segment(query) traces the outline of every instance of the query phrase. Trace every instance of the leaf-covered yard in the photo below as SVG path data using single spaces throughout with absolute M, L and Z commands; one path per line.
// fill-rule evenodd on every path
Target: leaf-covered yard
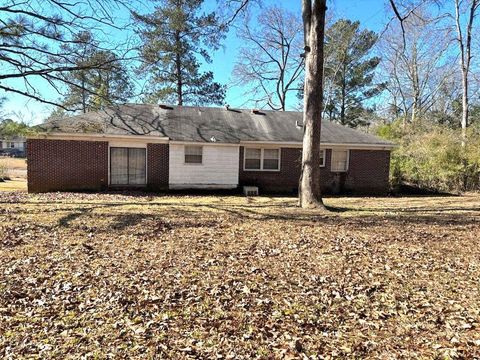
M 480 358 L 480 196 L 421 198 L 335 198 L 325 200 L 335 210 L 325 215 L 296 208 L 294 198 L 179 196 L 163 196 L 107 194 L 55 194 L 31 195 L 21 192 L 0 192 L 0 356 L 7 358 L 141 358 L 249 359 L 254 358 Z

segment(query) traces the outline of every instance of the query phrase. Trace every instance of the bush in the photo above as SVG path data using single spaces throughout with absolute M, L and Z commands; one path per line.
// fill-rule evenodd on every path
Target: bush
M 4 180 L 8 179 L 8 170 L 6 164 L 0 162 L 0 181 L 4 181 Z
M 407 183 L 415 186 L 433 191 L 446 192 L 459 192 L 469 190 L 480 190 L 480 135 L 477 129 L 470 128 L 466 145 L 462 146 L 460 131 L 439 125 L 425 125 L 421 128 L 400 129 L 397 122 L 390 125 L 382 125 L 377 130 L 377 135 L 395 141 L 399 146 L 392 151 L 391 168 L 391 183 L 393 191 L 398 191 L 403 184 Z

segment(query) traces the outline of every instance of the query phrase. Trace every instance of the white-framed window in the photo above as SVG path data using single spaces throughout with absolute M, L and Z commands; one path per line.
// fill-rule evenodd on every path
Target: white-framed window
M 321 149 L 320 152 L 320 167 L 325 167 L 326 155 L 326 151 L 325 149 Z
M 7 142 L 7 148 L 15 148 L 15 143 L 13 142 Z
M 280 148 L 254 148 L 246 147 L 244 153 L 244 170 L 275 171 L 280 171 Z
M 331 167 L 331 171 L 334 172 L 344 172 L 348 170 L 349 160 L 349 150 L 332 150 Z
M 262 149 L 258 148 L 245 148 L 244 161 L 244 169 L 247 170 L 261 170 L 261 157 Z
M 202 146 L 190 145 L 185 145 L 184 150 L 185 155 L 184 158 L 185 164 L 202 164 L 203 160 L 203 148 Z

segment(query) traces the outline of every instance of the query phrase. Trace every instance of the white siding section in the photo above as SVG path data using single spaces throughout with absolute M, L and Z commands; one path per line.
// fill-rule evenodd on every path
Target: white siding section
M 18 141 L 2 140 L 4 141 L 0 141 L 1 148 L 13 148 L 21 150 L 23 150 L 25 149 L 24 142 L 22 141 Z M 13 142 L 13 147 L 12 145 Z
M 202 164 L 185 164 L 184 151 L 185 144 L 174 144 L 170 143 L 169 150 L 169 185 L 171 189 L 180 188 L 233 188 L 238 185 L 239 175 L 239 146 L 208 145 L 203 145 Z

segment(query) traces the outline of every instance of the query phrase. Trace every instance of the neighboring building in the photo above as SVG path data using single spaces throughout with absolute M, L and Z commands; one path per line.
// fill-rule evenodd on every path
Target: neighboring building
M 0 139 L 0 154 L 4 154 L 7 155 L 11 154 L 17 156 L 25 156 L 26 140 L 25 138 L 19 137 L 13 137 L 15 138 L 7 139 Z
M 128 104 L 103 111 L 89 113 L 49 122 L 43 125 L 44 133 L 28 138 L 28 190 L 34 192 L 88 190 L 93 191 L 111 188 L 130 188 L 144 187 L 151 190 L 206 188 L 230 189 L 246 185 L 258 186 L 261 192 L 292 192 L 297 190 L 300 173 L 303 130 L 301 112 L 257 111 L 221 108 Z M 321 140 L 322 156 L 321 181 L 324 193 L 336 193 L 383 194 L 388 191 L 390 154 L 393 144 L 373 136 L 330 122 L 323 122 Z

